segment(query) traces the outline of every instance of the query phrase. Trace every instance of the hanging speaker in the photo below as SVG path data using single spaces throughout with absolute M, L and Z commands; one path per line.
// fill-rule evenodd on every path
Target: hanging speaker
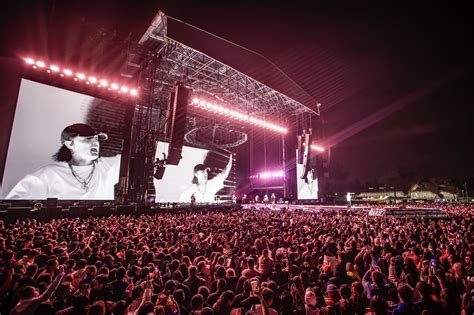
M 181 158 L 182 149 L 186 127 L 187 108 L 190 91 L 179 82 L 175 87 L 174 92 L 170 98 L 170 105 L 169 112 L 170 122 L 169 129 L 170 141 L 167 158 L 167 164 L 172 165 L 178 165 Z
M 297 138 L 297 164 L 303 164 L 303 137 L 302 135 L 298 135 Z
M 303 167 L 303 174 L 302 178 L 306 178 L 307 174 L 310 169 L 311 149 L 311 140 L 312 132 L 310 128 L 308 131 L 304 131 L 303 136 L 303 142 L 304 140 L 302 159 L 304 160 L 302 161 Z

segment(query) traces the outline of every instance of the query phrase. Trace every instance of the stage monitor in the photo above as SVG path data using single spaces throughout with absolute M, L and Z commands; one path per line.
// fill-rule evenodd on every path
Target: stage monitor
M 233 154 L 227 151 L 211 151 L 187 146 L 183 146 L 181 159 L 179 165 L 166 165 L 164 173 L 161 179 L 154 179 L 155 197 L 155 202 L 179 202 L 190 203 L 193 195 L 196 203 L 219 203 L 232 201 L 232 196 L 235 192 L 235 185 L 234 159 Z M 156 158 L 162 159 L 167 152 L 169 144 L 164 142 L 157 142 Z
M 306 172 L 303 164 L 296 163 L 296 171 L 297 193 L 297 199 L 302 200 L 313 200 L 318 199 L 318 180 L 315 166 L 311 164 L 311 161 L 308 161 L 307 168 Z M 298 155 L 298 149 L 296 154 Z
M 0 199 L 39 200 L 54 198 L 61 200 L 114 200 L 116 196 L 117 184 L 119 180 L 122 152 L 125 140 L 125 120 L 128 110 L 126 104 L 121 104 L 22 78 L 5 164 L 0 195 Z

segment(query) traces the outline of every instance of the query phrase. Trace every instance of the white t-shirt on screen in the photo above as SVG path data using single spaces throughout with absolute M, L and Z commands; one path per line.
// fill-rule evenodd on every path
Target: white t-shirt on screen
M 114 200 L 114 187 L 118 182 L 119 176 L 121 155 L 110 157 L 101 157 L 97 159 L 94 172 L 86 190 L 82 186 L 80 182 L 73 175 L 67 162 L 55 162 L 42 167 L 37 170 L 33 173 L 27 175 L 16 184 L 5 199 L 20 199 L 24 200 L 54 198 L 65 200 Z M 93 165 L 85 166 L 73 166 L 74 170 L 80 178 L 84 179 L 88 177 L 92 170 Z
M 191 195 L 194 194 L 196 203 L 211 203 L 215 202 L 215 197 L 216 193 L 224 187 L 224 175 L 219 174 L 206 182 L 205 187 L 202 191 L 198 189 L 198 185 L 194 184 L 183 192 L 180 196 L 179 202 L 191 202 Z

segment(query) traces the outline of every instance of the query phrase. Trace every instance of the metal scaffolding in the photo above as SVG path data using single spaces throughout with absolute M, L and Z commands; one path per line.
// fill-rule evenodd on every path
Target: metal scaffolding
M 170 96 L 177 82 L 192 90 L 194 94 L 201 96 L 209 96 L 243 113 L 269 119 L 283 126 L 291 126 L 298 116 L 313 115 L 320 115 L 319 106 L 314 110 L 237 70 L 203 53 L 167 36 L 167 16 L 161 11 L 156 15 L 151 24 L 139 41 L 137 46 L 130 52 L 127 64 L 121 74 L 128 77 L 138 76 L 140 84 L 140 99 L 136 107 L 134 117 L 131 162 L 130 166 L 134 175 L 130 180 L 130 196 L 132 200 L 143 200 L 153 194 L 151 188 L 156 146 L 157 141 L 167 141 L 169 137 L 168 112 Z M 195 110 L 191 107 L 188 112 L 186 126 L 185 144 L 212 149 L 232 150 L 248 140 L 247 130 L 236 127 L 239 123 L 211 117 L 204 111 Z
M 289 117 L 305 113 L 319 115 L 319 107 L 314 110 L 235 69 L 203 53 L 185 45 L 167 36 L 167 16 L 162 12 L 158 12 L 148 29 L 139 41 L 139 45 L 146 51 L 152 51 L 161 55 L 161 63 L 156 72 L 154 79 L 168 86 L 173 86 L 175 81 L 179 81 L 196 93 L 206 94 L 243 112 L 264 117 L 273 117 L 285 122 Z

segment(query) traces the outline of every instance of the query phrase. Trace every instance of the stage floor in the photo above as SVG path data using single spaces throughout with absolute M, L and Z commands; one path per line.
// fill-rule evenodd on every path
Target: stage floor
M 284 208 L 289 211 L 293 211 L 297 210 L 307 212 L 318 212 L 336 210 L 348 210 L 347 206 L 320 205 L 300 204 L 296 205 L 292 204 L 274 204 L 254 203 L 249 204 L 243 204 L 241 205 L 243 209 L 258 209 L 267 210 L 280 211 Z M 349 209 L 366 210 L 371 210 L 372 208 L 368 206 L 353 206 Z

